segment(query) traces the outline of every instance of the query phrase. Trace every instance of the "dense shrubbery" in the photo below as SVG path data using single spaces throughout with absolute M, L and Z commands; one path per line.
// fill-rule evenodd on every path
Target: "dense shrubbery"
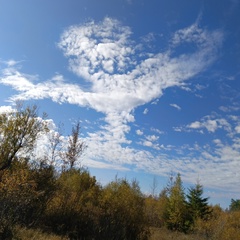
M 51 168 L 39 169 L 38 173 L 34 170 L 24 164 L 25 169 L 11 170 L 5 170 L 1 180 L 0 189 L 1 194 L 0 203 L 0 222 L 1 226 L 0 233 L 0 239 L 10 239 L 14 226 L 18 225 L 37 228 L 60 235 L 69 237 L 69 239 L 126 239 L 130 240 L 139 239 L 147 239 L 146 223 L 144 216 L 144 199 L 136 182 L 130 183 L 125 180 L 118 179 L 112 182 L 103 188 L 97 183 L 95 178 L 90 176 L 87 170 L 81 169 L 70 169 L 60 173 L 59 175 L 51 174 Z
M 176 236 L 177 232 L 182 232 L 181 236 L 188 234 L 185 239 L 216 239 L 220 240 L 231 239 L 237 239 L 240 235 L 240 200 L 232 200 L 229 212 L 225 212 L 218 206 L 208 206 L 208 198 L 203 197 L 203 188 L 199 183 L 189 189 L 186 195 L 183 187 L 180 174 L 176 176 L 175 181 L 171 180 L 167 187 L 163 189 L 159 196 L 145 196 L 141 193 L 138 183 L 134 181 L 130 182 L 124 179 L 116 179 L 103 187 L 96 180 L 86 169 L 74 167 L 85 146 L 79 139 L 79 122 L 73 129 L 65 151 L 57 155 L 62 158 L 63 168 L 57 170 L 52 166 L 52 161 L 56 156 L 57 144 L 59 144 L 59 137 L 52 142 L 49 160 L 45 155 L 37 159 L 31 153 L 34 148 L 34 144 L 39 135 L 46 134 L 49 130 L 42 118 L 37 118 L 36 107 L 20 108 L 15 112 L 0 115 L 0 239 L 29 239 L 25 236 L 35 235 L 42 239 L 59 239 L 56 235 L 69 239 L 122 240 L 143 240 L 148 239 L 153 229 L 158 229 L 156 236 L 162 232 L 162 236 L 166 231 L 169 236 Z

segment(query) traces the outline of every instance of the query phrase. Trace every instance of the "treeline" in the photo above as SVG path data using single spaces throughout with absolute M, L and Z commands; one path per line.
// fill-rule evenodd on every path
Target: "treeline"
M 130 182 L 125 179 L 116 179 L 105 186 L 101 186 L 96 180 L 86 169 L 77 166 L 77 161 L 86 147 L 85 143 L 80 138 L 80 124 L 78 123 L 74 126 L 65 146 L 60 146 L 61 138 L 59 134 L 49 140 L 49 154 L 38 157 L 34 154 L 35 143 L 40 136 L 49 135 L 50 130 L 46 116 L 38 117 L 36 106 L 24 108 L 21 104 L 16 110 L 0 114 L 0 239 L 22 239 L 18 235 L 17 228 L 35 229 L 51 234 L 53 233 L 67 239 L 124 240 L 142 240 L 149 239 L 154 228 L 167 228 L 172 231 L 182 232 L 188 234 L 194 234 L 201 239 L 237 239 L 240 235 L 240 204 L 239 200 L 232 200 L 229 212 L 224 211 L 218 206 L 209 206 L 208 199 L 203 197 L 203 186 L 198 183 L 186 191 L 184 190 L 180 174 L 174 178 L 170 178 L 167 185 L 158 196 L 146 196 L 142 193 L 136 180 Z M 61 161 L 61 169 L 53 164 L 56 160 Z
M 208 198 L 203 197 L 203 187 L 201 184 L 197 183 L 192 187 L 184 191 L 184 190 L 180 174 L 178 174 L 173 182 L 172 176 L 169 180 L 169 183 L 161 192 L 158 196 L 151 196 L 145 197 L 145 212 L 147 219 L 148 226 L 154 229 L 161 234 L 160 236 L 164 235 L 163 238 L 153 238 L 156 239 L 172 239 L 176 236 L 175 234 L 171 235 L 171 232 L 181 232 L 186 234 L 184 238 L 180 238 L 178 239 L 193 240 L 230 240 L 240 239 L 240 199 L 236 200 L 232 199 L 229 208 L 224 211 L 219 205 L 211 206 L 208 202 Z M 164 231 L 158 230 L 166 228 L 171 231 L 166 233 Z

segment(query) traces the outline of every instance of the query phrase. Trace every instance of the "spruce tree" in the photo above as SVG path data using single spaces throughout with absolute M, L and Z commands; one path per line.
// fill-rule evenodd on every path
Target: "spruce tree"
M 229 207 L 229 210 L 232 211 L 240 211 L 240 199 L 235 199 L 237 200 L 231 199 L 231 203 Z
M 210 212 L 208 204 L 208 198 L 205 198 L 201 195 L 203 195 L 203 187 L 201 184 L 197 183 L 194 187 L 192 187 L 188 190 L 188 194 L 186 195 L 187 199 L 187 204 L 188 210 L 191 215 L 193 221 L 200 218 L 201 219 L 206 219 Z

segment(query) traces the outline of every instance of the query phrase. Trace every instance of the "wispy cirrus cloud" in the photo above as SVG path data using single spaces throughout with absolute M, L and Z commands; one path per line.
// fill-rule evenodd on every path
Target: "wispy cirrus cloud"
M 175 104 L 170 104 L 170 106 L 171 106 L 177 109 L 177 110 L 181 110 L 181 107 L 179 105 Z

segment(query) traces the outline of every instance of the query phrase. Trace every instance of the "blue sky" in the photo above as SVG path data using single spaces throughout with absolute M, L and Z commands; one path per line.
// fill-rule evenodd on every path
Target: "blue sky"
M 82 123 L 82 136 L 88 146 L 81 163 L 104 184 L 116 176 L 138 179 L 144 192 L 150 192 L 153 178 L 157 178 L 159 191 L 165 186 L 170 173 L 180 173 L 187 188 L 199 179 L 213 204 L 219 203 L 224 207 L 228 206 L 231 198 L 240 198 L 239 186 L 240 178 L 240 86 L 239 82 L 240 64 L 240 18 L 239 14 L 240 4 L 239 0 L 214 0 L 210 1 L 174 0 L 67 0 L 60 1 L 34 0 L 0 0 L 0 110 L 2 111 L 20 99 L 30 104 L 35 103 L 39 106 L 41 111 L 46 111 L 54 126 L 64 122 L 65 136 L 70 134 L 72 124 L 80 119 Z

